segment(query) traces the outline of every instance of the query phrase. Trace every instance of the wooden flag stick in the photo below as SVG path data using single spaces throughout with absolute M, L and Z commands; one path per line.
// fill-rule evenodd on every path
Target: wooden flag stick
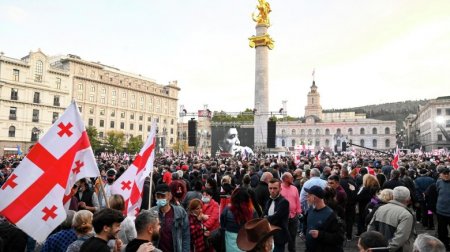
M 103 197 L 105 201 L 107 209 L 108 208 L 110 208 L 109 204 L 109 200 L 106 196 L 105 190 L 104 187 L 103 182 L 100 176 L 96 178 L 98 179 L 96 180 L 99 180 L 100 186 L 100 191 L 103 196 Z
M 151 207 L 152 193 L 153 175 L 154 170 L 152 170 L 150 174 L 150 178 L 149 193 L 149 198 L 148 209 L 152 208 Z

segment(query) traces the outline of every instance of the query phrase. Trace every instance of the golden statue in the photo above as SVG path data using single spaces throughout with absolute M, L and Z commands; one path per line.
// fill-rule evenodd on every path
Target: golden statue
M 264 24 L 268 26 L 270 26 L 269 14 L 271 11 L 270 4 L 264 0 L 258 0 L 259 4 L 256 7 L 259 12 L 260 13 L 253 13 L 252 15 L 252 19 L 258 24 Z

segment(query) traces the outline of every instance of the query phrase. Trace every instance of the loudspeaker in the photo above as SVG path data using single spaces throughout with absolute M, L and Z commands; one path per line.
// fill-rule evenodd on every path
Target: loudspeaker
M 188 121 L 188 146 L 196 146 L 196 141 L 197 125 L 197 121 L 193 120 L 189 120 L 191 121 Z
M 267 122 L 267 148 L 275 148 L 276 146 L 276 121 L 273 121 L 271 120 Z
M 343 142 L 342 143 L 342 151 L 345 152 L 346 152 L 347 147 L 347 143 L 345 141 Z

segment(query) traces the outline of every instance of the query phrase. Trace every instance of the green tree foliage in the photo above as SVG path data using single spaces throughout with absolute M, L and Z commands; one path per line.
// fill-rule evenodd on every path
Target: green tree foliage
M 106 142 L 108 146 L 108 150 L 110 147 L 112 151 L 116 151 L 119 152 L 123 151 L 123 149 L 125 141 L 125 136 L 123 132 L 117 131 L 108 131 L 106 134 Z
M 97 129 L 93 126 L 88 126 L 86 129 L 87 134 L 92 148 L 94 152 L 94 153 L 98 151 L 99 150 L 101 146 L 100 147 L 100 142 L 98 138 L 98 133 Z
M 143 145 L 144 144 L 142 139 L 142 135 L 139 135 L 135 137 L 130 137 L 130 138 L 127 144 L 127 151 L 132 154 L 137 153 L 139 152 Z
M 221 111 L 219 112 L 215 111 L 213 116 L 212 119 L 213 122 L 252 122 L 254 121 L 254 117 L 253 110 L 248 108 L 244 110 L 246 111 L 240 113 L 235 116 L 225 113 L 227 112 Z

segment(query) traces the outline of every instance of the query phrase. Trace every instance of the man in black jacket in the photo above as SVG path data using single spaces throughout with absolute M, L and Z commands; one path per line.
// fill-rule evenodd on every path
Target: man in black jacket
M 266 204 L 264 214 L 267 218 L 270 224 L 280 227 L 282 230 L 274 235 L 274 252 L 281 252 L 285 251 L 285 245 L 290 238 L 288 230 L 289 206 L 289 202 L 280 194 L 281 188 L 281 184 L 280 180 L 274 178 L 269 181 L 269 188 L 270 198 Z
M 268 200 L 269 200 L 269 193 L 268 184 L 269 182 L 273 177 L 272 173 L 268 172 L 264 172 L 261 177 L 259 183 L 255 189 L 254 188 L 255 196 L 256 200 L 261 208 L 262 209 L 264 209 Z
M 311 206 L 306 213 L 307 216 L 304 231 L 306 238 L 306 252 L 320 252 L 324 251 L 329 252 L 342 252 L 343 250 L 344 232 L 342 222 L 340 224 L 337 216 L 330 207 L 326 206 L 324 199 L 324 190 L 319 186 L 312 186 L 311 188 L 305 189 L 308 194 L 307 197 L 308 204 Z

